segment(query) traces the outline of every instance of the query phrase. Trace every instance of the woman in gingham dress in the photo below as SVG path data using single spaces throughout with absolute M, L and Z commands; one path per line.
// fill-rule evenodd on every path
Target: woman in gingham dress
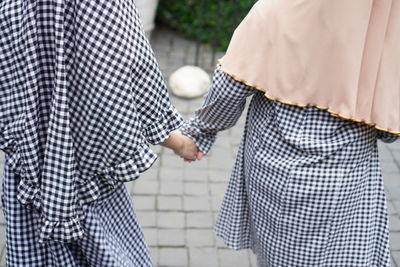
M 399 124 L 399 85 L 397 76 L 387 75 L 385 87 L 381 87 L 377 82 L 372 96 L 377 107 L 371 108 L 370 112 L 376 121 L 365 120 L 360 124 L 362 113 L 346 114 L 347 110 L 363 110 L 350 104 L 366 105 L 371 96 L 368 92 L 370 84 L 360 82 L 364 88 L 359 88 L 360 97 L 349 102 L 341 94 L 358 88 L 342 88 L 353 73 L 345 73 L 354 66 L 353 58 L 345 57 L 346 49 L 334 42 L 341 39 L 330 27 L 334 16 L 325 16 L 332 10 L 354 13 L 350 10 L 340 10 L 340 3 L 346 5 L 345 1 L 319 1 L 315 0 L 287 1 L 260 0 L 236 31 L 228 50 L 215 71 L 212 85 L 202 106 L 180 131 L 195 141 L 200 151 L 206 154 L 210 149 L 218 132 L 230 128 L 236 123 L 245 107 L 246 98 L 252 96 L 243 136 L 215 229 L 216 233 L 231 249 L 250 249 L 256 254 L 260 267 L 390 267 L 387 209 L 378 156 L 377 139 L 392 143 L 400 135 Z M 320 47 L 325 53 L 318 58 L 322 62 L 321 66 L 316 65 L 312 44 L 302 45 L 314 35 L 321 34 Z M 297 80 L 296 71 L 311 73 L 317 72 L 324 77 L 335 77 L 323 79 L 323 84 L 318 84 L 321 77 L 309 76 Z M 400 44 L 391 48 L 398 53 L 388 60 L 399 70 Z M 352 16 L 346 21 L 342 26 L 341 35 L 345 35 L 347 27 L 353 30 Z M 312 15 L 314 6 L 320 7 L 315 14 L 322 17 L 324 24 Z M 340 113 L 335 106 L 337 99 L 342 104 Z M 365 2 L 358 1 L 357 12 L 361 10 Z M 327 5 L 332 5 L 327 14 L 321 12 Z M 398 0 L 392 10 L 400 13 Z M 336 73 L 330 73 L 336 64 L 340 65 Z M 381 61 L 383 69 L 388 63 L 386 58 Z M 393 118 L 390 129 L 383 127 Z M 320 25 L 326 25 L 326 31 L 321 32 Z M 334 36 L 328 35 L 328 41 L 323 39 L 326 32 Z M 341 76 L 340 68 L 344 69 L 345 76 Z M 388 74 L 382 69 L 378 75 Z M 330 59 L 325 61 L 324 54 Z M 291 57 L 298 52 L 297 57 Z
M 140 173 L 150 168 L 156 159 L 156 155 L 149 149 L 149 143 L 160 144 L 170 148 L 188 160 L 195 159 L 197 150 L 192 141 L 175 130 L 181 125 L 181 117 L 170 103 L 165 85 L 152 51 L 142 29 L 137 12 L 132 0 L 111 1 L 37 0 L 30 1 L 14 0 L 0 1 L 0 148 L 6 152 L 5 175 L 3 179 L 2 207 L 6 217 L 6 264 L 11 267 L 75 266 L 140 267 L 152 266 L 148 250 L 136 218 L 131 199 L 123 183 L 137 179 Z

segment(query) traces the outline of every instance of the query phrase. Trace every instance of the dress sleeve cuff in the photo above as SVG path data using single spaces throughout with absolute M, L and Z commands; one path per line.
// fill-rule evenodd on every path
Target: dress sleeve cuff
M 84 220 L 84 215 L 82 210 L 79 208 L 76 210 L 79 215 L 65 220 L 58 220 L 56 221 L 47 219 L 43 214 L 39 214 L 42 217 L 39 235 L 39 242 L 43 243 L 47 241 L 53 241 L 58 242 L 67 243 L 78 240 L 83 236 L 84 232 L 82 225 L 82 223 Z M 38 187 L 34 185 L 29 184 L 29 182 L 25 180 L 21 180 L 18 189 L 18 195 L 17 197 L 21 204 L 25 205 L 33 209 L 38 210 L 42 207 L 40 204 L 40 193 Z
M 68 243 L 78 240 L 83 237 L 84 231 L 82 225 L 81 225 L 84 219 L 82 215 L 77 217 L 68 219 L 63 221 L 57 221 L 53 222 L 45 219 L 43 219 L 42 226 L 40 230 L 39 239 L 39 243 L 43 243 L 47 241 L 53 241 L 57 242 Z
M 197 123 L 195 118 L 185 123 L 183 127 L 179 130 L 183 133 L 182 134 L 192 139 L 196 144 L 198 148 L 202 153 L 206 155 L 209 151 L 214 143 L 216 139 L 217 133 L 211 132 L 207 132 L 201 131 L 201 129 L 195 125 L 199 124 Z
M 154 121 L 144 130 L 144 134 L 148 142 L 154 145 L 160 144 L 169 138 L 169 133 L 172 131 L 177 129 L 182 126 L 183 122 L 181 115 L 179 113 L 175 108 L 171 106 L 158 120 Z
M 70 214 L 61 214 L 58 219 L 56 215 L 50 218 L 50 215 L 53 211 L 51 206 L 46 206 L 42 204 L 42 199 L 49 196 L 43 195 L 37 182 L 27 179 L 21 172 L 21 180 L 18 186 L 18 192 L 17 197 L 20 203 L 36 211 L 41 218 L 39 232 L 39 242 L 45 242 L 52 241 L 66 243 L 78 240 L 83 236 L 84 232 L 83 228 L 84 214 L 81 204 L 87 204 L 97 200 L 105 193 L 112 193 L 117 186 L 123 183 L 137 179 L 140 174 L 152 166 L 157 157 L 146 144 L 133 154 L 131 159 L 113 166 L 106 167 L 89 179 L 80 179 L 76 187 L 75 198 L 77 200 L 72 202 L 68 205 L 74 205 Z

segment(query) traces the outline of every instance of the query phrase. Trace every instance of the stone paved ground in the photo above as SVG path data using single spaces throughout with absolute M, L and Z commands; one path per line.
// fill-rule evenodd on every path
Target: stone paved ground
M 256 266 L 253 255 L 248 251 L 232 251 L 226 248 L 220 240 L 215 237 L 211 230 L 218 212 L 238 147 L 244 123 L 243 115 L 237 126 L 220 134 L 211 152 L 203 161 L 190 164 L 185 164 L 168 150 L 160 147 L 153 147 L 159 155 L 159 159 L 153 168 L 144 174 L 138 181 L 128 184 L 134 200 L 135 206 L 156 266 L 163 267 L 176 267 L 180 266 L 201 267 L 239 267 Z M 379 144 L 383 171 L 388 200 L 388 206 L 390 217 L 391 247 L 392 253 L 392 267 L 400 267 L 400 142 L 391 145 Z M 167 76 L 180 66 L 194 63 L 194 44 L 167 30 L 161 29 L 153 34 L 152 43 L 164 74 Z M 188 118 L 201 103 L 202 99 L 188 101 L 173 97 L 171 102 Z M 0 266 L 4 266 L 5 241 L 4 230 L 4 219 L 1 213 L 0 220 Z M 209 52 L 204 48 L 201 61 L 204 67 L 211 67 Z

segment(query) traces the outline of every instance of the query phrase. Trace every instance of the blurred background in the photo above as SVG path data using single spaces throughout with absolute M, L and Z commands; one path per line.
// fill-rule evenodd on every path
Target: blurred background
M 213 233 L 213 226 L 220 207 L 242 135 L 245 116 L 245 111 L 237 125 L 231 129 L 220 133 L 216 143 L 209 155 L 199 162 L 186 164 L 169 150 L 159 147 L 152 148 L 160 156 L 155 165 L 136 181 L 128 184 L 141 225 L 150 248 L 155 267 L 256 267 L 255 259 L 251 252 L 246 250 L 240 251 L 229 250 Z M 224 53 L 234 30 L 247 13 L 255 1 L 249 0 L 135 0 L 143 19 L 143 25 L 149 38 L 166 81 L 175 73 L 179 82 L 180 78 L 177 70 L 184 66 L 198 66 L 210 76 L 218 60 Z M 400 267 L 400 142 L 390 145 L 379 143 L 380 155 L 388 201 L 388 209 L 390 216 L 390 225 L 392 260 L 392 267 Z M 187 120 L 203 101 L 201 94 L 184 98 L 174 95 L 174 88 L 170 88 L 172 102 Z M 0 217 L 0 266 L 5 266 L 5 222 L 2 211 Z M 193 82 L 194 87 L 199 86 L 204 90 L 204 85 L 196 76 L 184 75 Z M 3 168 L 3 156 L 0 152 L 0 168 Z

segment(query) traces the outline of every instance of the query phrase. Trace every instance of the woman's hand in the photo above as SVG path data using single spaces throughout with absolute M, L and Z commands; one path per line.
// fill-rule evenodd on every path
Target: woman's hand
M 177 147 L 174 151 L 177 155 L 181 156 L 185 161 L 190 162 L 194 161 L 199 158 L 197 158 L 198 152 L 199 152 L 197 147 L 193 140 L 183 135 L 180 135 L 179 137 L 181 145 Z
M 197 160 L 200 160 L 198 161 L 202 160 L 202 159 L 204 155 L 202 152 L 198 151 L 197 154 Z M 185 162 L 189 162 L 189 163 L 194 161 L 192 160 L 184 159 Z
M 172 149 L 176 154 L 180 156 L 187 162 L 191 162 L 202 158 L 202 154 L 198 149 L 196 145 L 193 140 L 188 137 L 183 135 L 180 131 L 176 130 L 172 132 L 171 132 L 169 138 L 161 144 L 163 146 Z

